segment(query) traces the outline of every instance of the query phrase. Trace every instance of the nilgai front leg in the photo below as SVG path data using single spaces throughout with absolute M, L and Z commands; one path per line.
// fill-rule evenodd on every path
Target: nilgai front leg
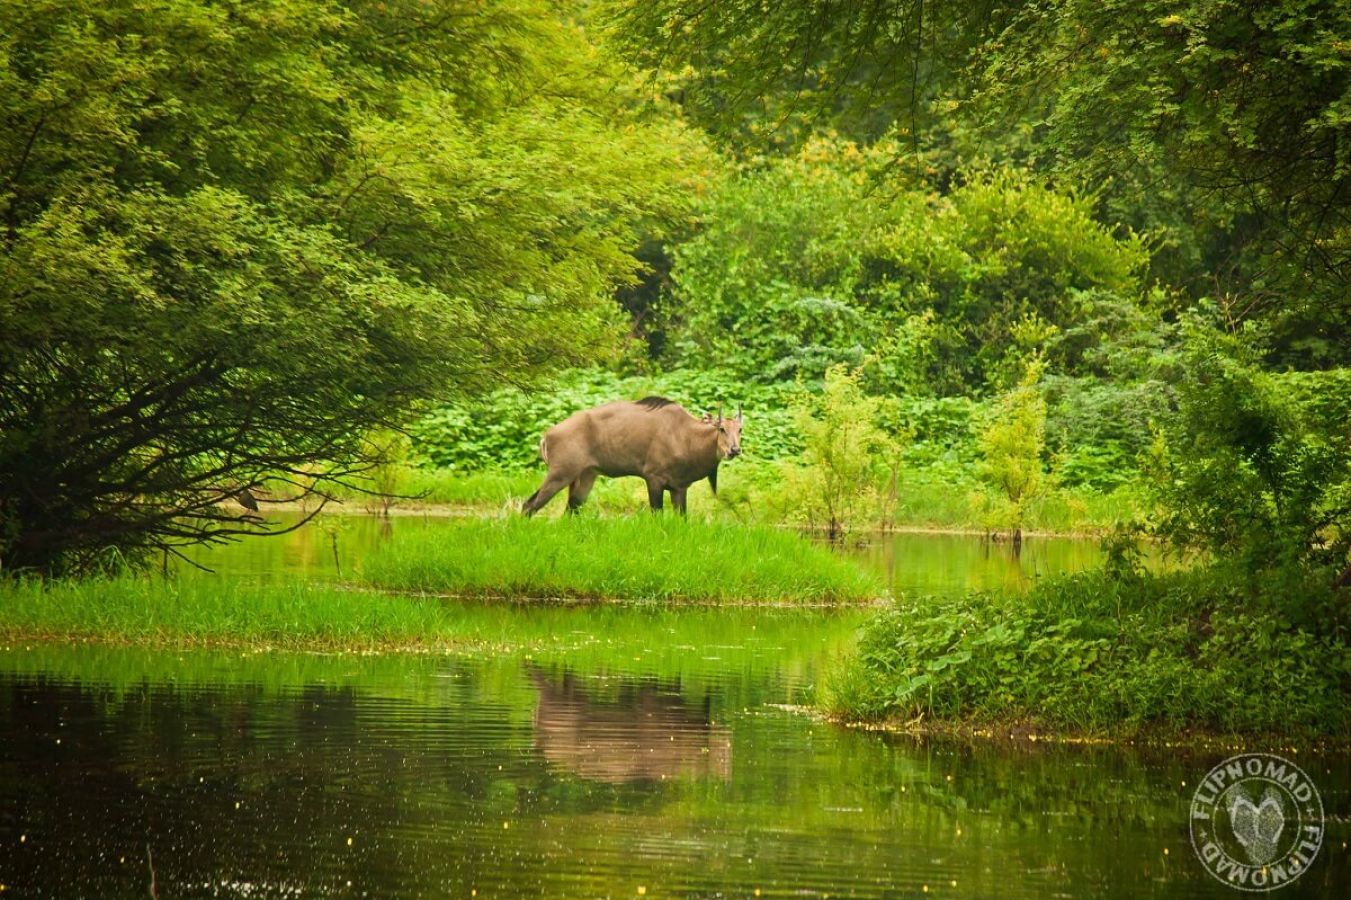
M 665 488 L 663 483 L 654 479 L 645 479 L 647 484 L 650 506 L 653 511 L 661 511 L 663 507 L 663 493 Z
M 673 505 L 678 512 L 682 516 L 686 514 L 686 501 L 688 488 L 679 488 L 671 487 L 670 492 Z

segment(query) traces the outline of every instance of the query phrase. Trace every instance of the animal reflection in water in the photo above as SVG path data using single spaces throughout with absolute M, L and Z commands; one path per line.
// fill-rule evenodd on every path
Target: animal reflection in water
M 592 699 L 569 672 L 557 678 L 532 669 L 531 676 L 539 695 L 534 717 L 535 748 L 549 763 L 587 779 L 615 783 L 682 777 L 708 777 L 727 780 L 731 773 L 731 744 L 728 729 L 712 724 L 707 703 L 692 705 L 674 687 L 661 685 L 654 680 L 624 680 L 614 701 Z

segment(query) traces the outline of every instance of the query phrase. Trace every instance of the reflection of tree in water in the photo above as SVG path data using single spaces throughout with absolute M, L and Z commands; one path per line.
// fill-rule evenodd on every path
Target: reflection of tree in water
M 539 693 L 534 718 L 535 748 L 547 762 L 587 779 L 615 783 L 683 777 L 729 779 L 731 774 L 731 742 L 728 730 L 711 722 L 709 700 L 696 707 L 681 694 L 677 685 L 664 685 L 656 679 L 622 679 L 616 700 L 599 700 L 588 694 L 570 671 L 555 679 L 536 668 L 529 673 Z
M 442 846 L 435 869 L 408 866 L 405 843 L 378 838 L 448 822 L 472 833 L 482 818 L 497 826 L 511 811 L 511 799 L 484 801 L 504 776 L 498 761 L 508 758 L 510 744 L 528 742 L 525 716 L 504 719 L 504 709 L 472 702 L 482 683 L 453 667 L 447 672 L 466 676 L 439 683 L 434 703 L 414 703 L 345 685 L 310 685 L 277 693 L 249 684 L 219 690 L 156 684 L 120 693 L 74 683 L 0 681 L 0 736 L 0 778 L 0 845 L 25 833 L 25 853 L 5 864 L 2 880 L 21 895 L 42 884 L 56 896 L 147 896 L 147 844 L 152 848 L 160 897 L 231 890 L 236 882 L 266 896 L 301 887 L 307 893 L 324 893 L 350 881 L 392 887 L 476 871 L 495 849 L 485 841 L 459 840 L 449 852 Z M 5 766 L 16 767 L 23 777 L 11 777 Z M 511 773 L 529 781 L 529 770 Z

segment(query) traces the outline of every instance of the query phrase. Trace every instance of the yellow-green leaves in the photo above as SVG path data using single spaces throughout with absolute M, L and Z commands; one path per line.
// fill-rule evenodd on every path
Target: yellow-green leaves
M 1040 357 L 1034 357 L 1027 365 L 1024 373 L 1017 385 L 997 398 L 978 440 L 982 456 L 981 474 L 995 490 L 992 526 L 1011 529 L 1016 541 L 1020 540 L 1025 504 L 1043 489 L 1046 480 L 1042 461 L 1045 445 L 1046 403 L 1040 392 L 1039 383 L 1044 367 Z

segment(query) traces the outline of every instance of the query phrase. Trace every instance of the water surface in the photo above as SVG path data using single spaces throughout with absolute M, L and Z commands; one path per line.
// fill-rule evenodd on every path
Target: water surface
M 152 863 L 160 897 L 267 896 L 687 897 L 692 896 L 873 897 L 1234 896 L 1202 871 L 1190 852 L 1187 833 L 1188 786 L 1219 757 L 1098 747 L 1021 747 L 924 742 L 834 727 L 790 708 L 810 698 L 822 671 L 810 648 L 850 623 L 813 615 L 801 622 L 801 650 L 736 633 L 720 646 L 691 649 L 701 660 L 684 675 L 664 671 L 636 646 L 613 646 L 579 661 L 528 654 L 367 656 L 176 654 L 96 648 L 8 648 L 0 656 L 0 878 L 18 896 L 146 897 Z M 1323 856 L 1287 896 L 1338 896 L 1347 876 L 1348 774 L 1345 759 L 1302 758 L 1332 818 Z
M 1189 848 L 1187 809 L 1194 783 L 1225 755 L 1130 748 L 924 741 L 836 727 L 805 714 L 867 611 L 465 604 L 465 614 L 492 617 L 503 646 L 492 652 L 382 655 L 172 652 L 97 647 L 11 646 L 0 648 L 0 885 L 17 897 L 1027 897 L 1238 897 L 1204 872 Z M 973 539 L 906 535 L 856 551 L 905 591 L 940 592 L 1028 581 L 1042 573 L 1090 565 L 1092 544 L 1029 542 L 1019 563 Z M 218 578 L 336 577 L 358 565 L 363 549 L 412 528 L 444 528 L 436 520 L 398 519 L 391 535 L 378 521 L 344 517 L 332 526 L 213 553 Z M 1328 817 L 1325 845 L 1313 868 L 1279 897 L 1344 896 L 1351 834 L 1351 760 L 1288 748 L 1321 790 Z

